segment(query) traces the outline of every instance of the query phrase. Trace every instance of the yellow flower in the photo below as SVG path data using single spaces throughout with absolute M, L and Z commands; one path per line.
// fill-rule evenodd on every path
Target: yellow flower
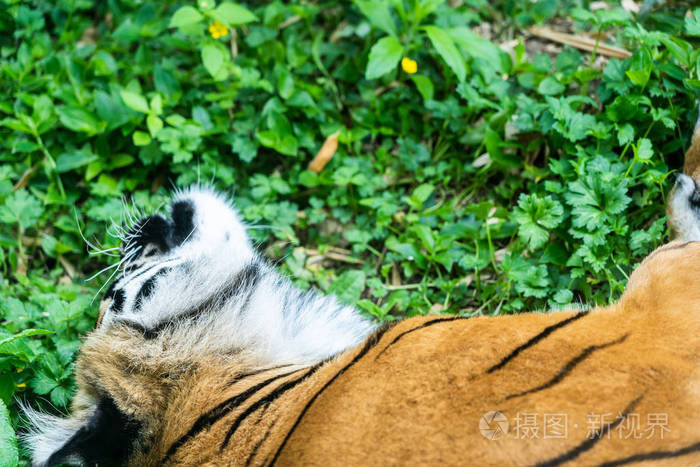
M 16 368 L 16 371 L 17 373 L 21 373 L 23 370 L 23 368 Z
M 214 22 L 210 25 L 208 29 L 212 37 L 215 39 L 226 36 L 228 32 L 228 27 L 214 19 Z
M 412 74 L 416 73 L 417 71 L 417 62 L 407 57 L 404 57 L 401 62 L 402 69 L 407 73 Z
M 26 383 L 19 383 L 21 384 L 17 384 L 16 387 L 19 388 L 24 388 L 26 387 Z

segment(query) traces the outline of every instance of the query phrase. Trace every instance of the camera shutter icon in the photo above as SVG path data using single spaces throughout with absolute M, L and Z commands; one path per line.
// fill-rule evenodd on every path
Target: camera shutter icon
M 482 435 L 487 439 L 493 441 L 503 438 L 508 432 L 509 426 L 509 422 L 506 416 L 499 411 L 490 411 L 484 414 L 483 414 L 479 422 L 479 428 Z

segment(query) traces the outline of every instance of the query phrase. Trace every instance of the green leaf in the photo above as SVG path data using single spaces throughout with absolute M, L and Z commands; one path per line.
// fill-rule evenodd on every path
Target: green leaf
M 558 82 L 555 78 L 551 77 L 547 77 L 541 81 L 538 87 L 538 92 L 543 95 L 553 95 L 560 94 L 566 89 L 565 86 Z
M 628 180 L 621 174 L 612 172 L 608 162 L 599 157 L 588 163 L 585 169 L 587 174 L 569 184 L 569 191 L 564 194 L 566 201 L 572 208 L 572 221 L 574 227 L 584 229 L 589 232 L 597 232 L 605 235 L 610 229 L 608 223 L 623 212 L 631 201 L 627 194 Z M 596 162 L 600 167 L 594 166 Z
M 169 23 L 169 27 L 180 27 L 190 25 L 202 21 L 203 15 L 196 9 L 191 6 L 181 6 L 173 15 Z
M 151 136 L 155 136 L 158 131 L 163 128 L 163 123 L 160 118 L 153 114 L 149 114 L 146 121 L 149 132 Z
M 417 224 L 412 226 L 411 230 L 418 238 L 425 249 L 431 254 L 435 253 L 435 242 L 436 244 L 435 236 L 432 230 L 429 226 L 422 224 Z
M 641 138 L 636 146 L 633 146 L 634 152 L 634 156 L 635 160 L 645 163 L 650 161 L 653 157 L 654 153 L 651 141 L 646 138 Z
M 161 115 L 162 113 L 162 98 L 160 94 L 155 94 L 152 98 L 149 107 L 150 109 L 152 114 L 157 115 Z
M 148 104 L 144 96 L 140 94 L 133 92 L 125 90 L 120 90 L 120 95 L 125 104 L 131 109 L 141 113 L 148 114 L 150 111 Z
M 582 22 L 591 22 L 597 24 L 598 19 L 593 13 L 580 7 L 576 7 L 571 10 L 570 15 L 575 19 Z
M 424 183 L 415 188 L 412 192 L 411 197 L 416 203 L 420 207 L 430 196 L 433 192 L 435 188 L 433 184 Z
M 151 138 L 149 134 L 141 131 L 136 131 L 132 134 L 132 138 L 134 145 L 139 146 L 146 146 L 150 144 L 151 142 Z
M 396 31 L 395 24 L 388 7 L 385 1 L 377 0 L 355 0 L 355 3 L 363 14 L 365 15 L 372 25 L 392 36 L 396 37 Z
M 50 374 L 45 368 L 41 368 L 35 372 L 34 377 L 30 380 L 29 384 L 34 391 L 38 394 L 42 395 L 47 394 L 59 385 L 59 383 L 56 379 L 54 375 Z
M 450 36 L 461 49 L 463 53 L 467 54 L 475 58 L 478 58 L 494 66 L 495 69 L 501 73 L 510 73 L 512 65 L 509 55 L 493 42 L 483 38 L 467 27 L 459 27 L 448 30 Z
M 650 70 L 627 70 L 626 74 L 632 82 L 642 87 L 646 86 L 650 76 Z
M 645 49 L 640 49 L 632 55 L 630 59 L 629 68 L 626 72 L 626 74 L 633 83 L 644 88 L 649 80 L 653 66 L 653 63 L 648 51 Z
M 693 10 L 692 15 L 685 15 L 685 30 L 686 34 L 693 36 L 700 36 L 700 8 Z
M 624 145 L 630 142 L 634 139 L 634 127 L 628 123 L 621 125 L 618 129 L 618 142 L 620 145 Z
M 55 406 L 59 407 L 68 405 L 74 392 L 72 387 L 65 387 L 61 385 L 58 385 L 51 391 L 50 396 L 51 401 Z
M 449 34 L 443 29 L 436 26 L 425 26 L 423 29 L 440 55 L 450 68 L 456 75 L 461 83 L 466 79 L 466 66 L 463 58 Z
M 690 67 L 691 65 L 690 57 L 693 52 L 692 46 L 687 42 L 675 37 L 665 38 L 664 36 L 661 40 L 669 51 L 673 57 L 677 59 L 680 64 L 686 67 Z
M 293 74 L 286 69 L 283 69 L 280 73 L 277 82 L 277 87 L 279 95 L 285 100 L 289 99 L 293 95 L 295 86 L 295 82 Z
M 517 291 L 527 297 L 544 298 L 548 293 L 548 287 L 550 284 L 546 265 L 541 264 L 536 265 L 519 256 L 509 254 L 504 257 L 502 262 L 502 266 L 507 276 L 514 284 Z
M 22 338 L 38 335 L 50 335 L 55 333 L 52 331 L 41 329 L 27 329 L 11 336 L 1 339 L 0 340 L 0 348 L 5 344 L 15 341 Z
M 76 132 L 82 132 L 90 134 L 95 134 L 99 132 L 104 128 L 97 116 L 83 108 L 71 106 L 60 106 L 55 108 L 59 118 L 59 119 L 64 126 Z
M 11 424 L 9 412 L 4 402 L 0 399 L 0 453 L 3 453 L 0 457 L 0 467 L 14 467 L 18 465 L 18 455 L 17 440 L 15 432 Z
M 571 303 L 574 297 L 574 293 L 567 289 L 560 289 L 554 294 L 553 299 L 555 302 L 561 305 L 565 305 Z
M 219 47 L 212 45 L 207 45 L 202 48 L 201 54 L 204 66 L 210 74 L 214 77 L 218 73 L 222 66 L 224 61 L 224 54 Z
M 550 231 L 560 225 L 564 217 L 564 210 L 561 204 L 550 196 L 541 197 L 535 194 L 521 194 L 518 201 L 518 205 L 513 211 L 512 217 L 519 225 L 518 233 L 522 241 L 528 244 L 531 249 L 537 249 L 543 246 L 548 240 L 550 235 Z
M 484 144 L 489 155 L 492 160 L 493 161 L 506 167 L 520 167 L 520 162 L 516 156 L 509 154 L 507 154 L 502 150 L 505 143 L 497 132 L 489 127 L 485 131 Z
M 414 74 L 409 76 L 416 86 L 424 101 L 432 100 L 434 95 L 434 86 L 431 80 L 427 77 L 423 75 L 418 74 Z
M 56 160 L 56 170 L 60 173 L 65 173 L 88 164 L 93 161 L 98 159 L 98 156 L 87 150 L 84 149 L 76 151 L 63 153 L 58 156 Z
M 364 272 L 357 270 L 349 270 L 340 275 L 330 286 L 328 292 L 336 295 L 341 303 L 350 305 L 354 305 L 360 298 L 364 289 L 366 277 Z
M 403 47 L 395 37 L 388 36 L 381 39 L 371 48 L 368 62 L 365 74 L 366 79 L 376 79 L 390 72 L 395 69 L 402 56 Z
M 181 89 L 179 83 L 171 71 L 160 65 L 156 65 L 154 69 L 154 82 L 156 91 L 164 95 L 171 103 L 177 100 L 181 94 Z
M 36 223 L 43 211 L 42 203 L 39 200 L 24 189 L 15 192 L 6 199 L 4 206 L 0 206 L 0 221 L 11 224 L 18 223 L 22 228 L 26 229 L 32 227 Z
M 603 9 L 598 10 L 594 13 L 598 16 L 598 24 L 603 26 L 616 25 L 621 25 L 628 24 L 630 20 L 630 14 L 623 9 L 619 8 L 613 8 L 609 10 Z
M 427 16 L 435 11 L 441 4 L 445 3 L 445 0 L 421 0 L 415 3 L 415 8 L 416 10 L 414 14 L 415 16 L 415 23 L 421 23 Z
M 206 12 L 211 16 L 223 24 L 229 27 L 238 26 L 259 20 L 258 17 L 245 7 L 229 2 L 221 3 L 216 9 Z

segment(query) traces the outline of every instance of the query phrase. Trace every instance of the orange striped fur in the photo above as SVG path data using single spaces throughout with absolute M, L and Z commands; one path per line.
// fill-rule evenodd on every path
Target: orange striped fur
M 416 465 L 605 465 L 700 465 L 700 241 L 687 234 L 700 226 L 697 208 L 697 189 L 692 180 L 682 177 L 669 202 L 670 221 L 682 238 L 661 247 L 648 256 L 631 276 L 626 291 L 618 303 L 586 312 L 576 310 L 494 317 L 419 317 L 380 328 L 361 345 L 313 366 L 287 365 L 268 367 L 243 349 L 230 354 L 195 352 L 180 343 L 180 328 L 167 328 L 151 340 L 132 327 L 119 325 L 97 328 L 85 341 L 76 368 L 79 391 L 72 406 L 74 419 L 98 421 L 93 443 L 89 425 L 79 448 L 88 451 L 94 443 L 109 447 L 124 428 L 136 434 L 125 464 L 135 466 L 309 465 L 313 466 Z M 700 175 L 700 130 L 687 154 L 686 174 Z M 114 405 L 101 407 L 105 415 L 91 415 L 97 399 Z M 120 420 L 123 426 L 100 425 L 100 417 Z
M 435 465 L 566 465 L 621 465 L 646 459 L 665 465 L 689 465 L 700 462 L 700 288 L 694 284 L 700 275 L 700 242 L 674 242 L 654 251 L 631 276 L 628 289 L 618 304 L 590 311 L 493 317 L 424 317 L 410 319 L 380 330 L 364 344 L 317 366 L 264 369 L 247 366 L 245 356 L 203 355 L 183 361 L 169 353 L 167 335 L 145 343 L 139 333 L 129 329 L 97 331 L 85 342 L 77 368 L 81 388 L 111 395 L 122 410 L 147 425 L 130 465 Z M 509 432 L 496 441 L 485 438 L 478 427 L 485 412 L 501 411 L 511 424 Z M 544 438 L 544 416 L 565 413 L 568 429 L 565 438 Z M 528 414 L 537 416 L 539 434 L 528 440 L 514 423 Z M 623 439 L 629 424 L 639 419 L 641 439 Z M 649 417 L 665 418 L 666 424 L 649 438 Z M 590 417 L 599 416 L 597 432 Z

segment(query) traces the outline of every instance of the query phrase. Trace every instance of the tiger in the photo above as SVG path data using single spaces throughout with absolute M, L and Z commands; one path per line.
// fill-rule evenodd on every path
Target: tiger
M 700 463 L 700 311 L 700 189 L 694 177 L 680 174 L 667 202 L 670 226 L 676 238 L 652 252 L 634 270 L 620 299 L 610 306 L 495 316 L 446 315 L 415 317 L 380 325 L 332 296 L 297 288 L 254 250 L 243 221 L 228 198 L 211 189 L 197 186 L 174 194 L 166 215 L 152 214 L 133 224 L 121 245 L 120 272 L 102 297 L 97 325 L 85 339 L 75 365 L 77 388 L 69 416 L 59 417 L 24 408 L 30 427 L 24 438 L 35 467 L 64 464 L 145 466 L 310 465 L 591 465 L 614 466 L 638 464 L 689 465 Z

